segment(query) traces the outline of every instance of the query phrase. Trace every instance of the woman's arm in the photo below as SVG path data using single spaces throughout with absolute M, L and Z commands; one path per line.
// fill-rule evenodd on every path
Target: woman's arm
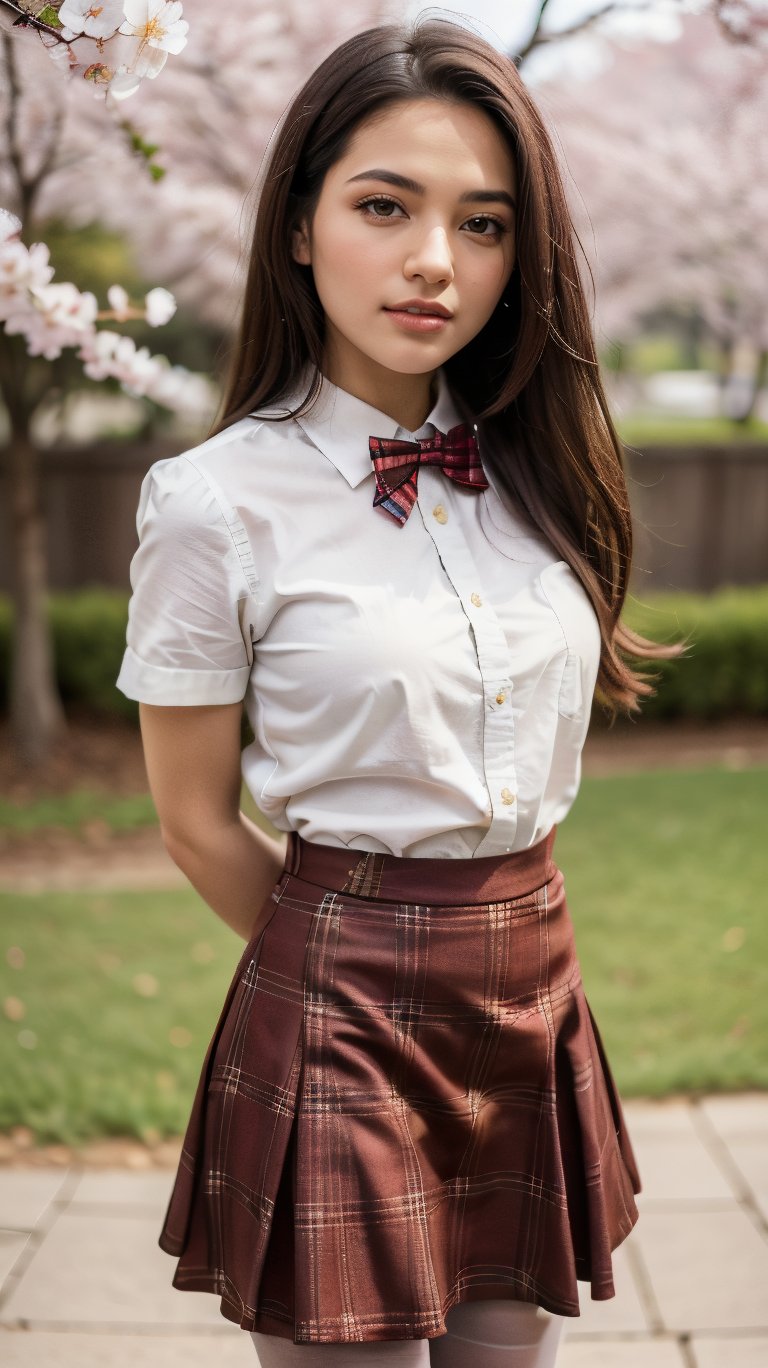
M 240 811 L 241 778 L 240 753 L 242 702 L 222 705 L 164 706 L 141 703 L 139 709 L 144 754 L 150 790 L 159 818 L 163 842 L 168 853 L 212 910 L 247 942 L 260 930 L 255 920 L 284 866 L 285 841 L 272 839 Z

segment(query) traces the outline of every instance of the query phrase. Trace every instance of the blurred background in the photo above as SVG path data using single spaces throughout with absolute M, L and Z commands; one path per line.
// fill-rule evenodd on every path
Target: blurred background
M 24 244 L 47 243 L 56 277 L 104 300 L 116 281 L 135 299 L 160 285 L 174 294 L 178 311 L 162 328 L 137 317 L 114 325 L 136 345 L 166 355 L 180 386 L 172 403 L 126 392 L 117 379 L 90 379 L 72 350 L 29 357 L 22 338 L 0 331 L 0 906 L 0 1163 L 87 1161 L 161 1167 L 173 1162 L 205 1049 L 241 945 L 191 890 L 163 850 L 146 781 L 135 705 L 113 687 L 123 653 L 138 488 L 149 465 L 206 437 L 237 315 L 260 168 L 272 131 L 294 92 L 323 55 L 356 30 L 424 10 L 421 5 L 252 0 L 233 9 L 185 0 L 188 45 L 111 118 L 84 82 L 69 81 L 34 34 L 14 25 L 18 7 L 0 2 L 0 205 L 20 217 Z M 582 791 L 558 838 L 558 860 L 566 869 L 585 978 L 622 1094 L 640 1099 L 695 1098 L 768 1086 L 764 835 L 768 774 L 768 13 L 762 0 L 615 0 L 470 0 L 432 10 L 473 25 L 516 63 L 553 132 L 581 245 L 603 375 L 624 449 L 637 540 L 626 620 L 659 641 L 691 633 L 688 656 L 658 668 L 658 691 L 636 719 L 609 726 L 596 708 L 585 750 Z M 260 819 L 245 790 L 242 808 Z
M 0 1 L 0 206 L 20 219 L 22 244 L 47 244 L 56 280 L 92 293 L 130 354 L 134 386 L 87 375 L 72 346 L 30 357 L 24 339 L 0 328 L 0 1350 L 7 1367 L 198 1364 L 256 1361 L 251 1347 L 203 1293 L 178 1297 L 156 1240 L 200 1068 L 243 945 L 194 892 L 164 851 L 144 770 L 136 707 L 113 684 L 123 655 L 138 493 L 147 466 L 203 440 L 214 415 L 238 310 L 263 154 L 290 97 L 322 56 L 355 31 L 423 9 L 404 0 L 240 0 L 236 7 L 186 0 L 187 46 L 111 116 L 84 81 L 69 80 L 22 17 L 50 13 L 44 0 Z M 586 988 L 626 1107 L 643 1180 L 643 1220 L 618 1253 L 616 1302 L 583 1306 L 562 1355 L 564 1368 L 755 1368 L 768 1362 L 768 926 L 764 897 L 768 764 L 768 16 L 766 0 L 466 0 L 430 11 L 473 25 L 520 68 L 556 141 L 579 240 L 605 384 L 623 443 L 637 543 L 626 620 L 659 641 L 689 636 L 687 656 L 657 669 L 657 691 L 634 720 L 609 725 L 595 707 L 578 799 L 557 835 Z M 135 302 L 157 286 L 174 294 L 178 312 L 158 328 L 141 315 L 110 321 L 106 295 L 117 282 Z M 164 355 L 163 384 L 139 383 Z M 15 287 L 0 266 L 0 306 Z

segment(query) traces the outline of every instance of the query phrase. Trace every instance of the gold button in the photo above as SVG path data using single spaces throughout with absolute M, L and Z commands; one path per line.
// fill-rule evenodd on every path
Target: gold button
M 482 599 L 478 593 L 474 592 L 471 596 L 471 601 L 474 605 L 478 607 L 482 606 Z
M 442 524 L 447 523 L 447 512 L 442 504 L 437 504 L 433 510 L 433 515 L 438 522 Z
M 505 786 L 501 791 L 501 798 L 503 803 L 507 806 L 515 802 L 515 795 Z
M 506 696 L 504 692 L 499 692 L 496 696 L 496 700 L 497 704 L 503 704 Z

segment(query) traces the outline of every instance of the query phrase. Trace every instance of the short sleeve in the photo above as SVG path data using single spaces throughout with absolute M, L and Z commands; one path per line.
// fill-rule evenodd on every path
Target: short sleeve
M 141 488 L 136 521 L 139 543 L 130 565 L 131 596 L 129 602 L 125 652 L 116 685 L 127 697 L 152 704 L 168 705 L 225 704 L 242 700 L 246 692 L 253 656 L 246 608 L 250 593 L 235 539 L 219 501 L 200 470 L 183 455 L 156 462 L 145 475 Z

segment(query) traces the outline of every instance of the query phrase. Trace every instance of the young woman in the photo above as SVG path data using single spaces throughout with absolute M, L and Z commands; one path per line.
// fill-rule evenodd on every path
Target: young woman
M 577 1279 L 599 1300 L 614 1296 L 611 1253 L 635 1225 L 640 1181 L 619 1098 L 583 986 L 553 837 L 574 800 L 594 691 L 609 710 L 632 710 L 652 686 L 627 660 L 668 655 L 621 624 L 632 540 L 619 443 L 604 398 L 557 160 L 539 114 L 513 64 L 464 26 L 431 20 L 367 30 L 339 47 L 304 84 L 278 130 L 263 180 L 239 336 L 219 426 L 199 447 L 151 466 L 141 489 L 127 646 L 117 686 L 139 703 L 148 775 L 167 850 L 212 909 L 246 941 L 205 1059 L 159 1244 L 178 1259 L 173 1286 L 218 1294 L 222 1315 L 252 1333 L 263 1368 L 299 1362 L 525 1368 L 553 1364 L 564 1318 L 579 1315 Z M 240 812 L 241 777 L 286 846 Z M 243 703 L 254 737 L 240 754 Z

